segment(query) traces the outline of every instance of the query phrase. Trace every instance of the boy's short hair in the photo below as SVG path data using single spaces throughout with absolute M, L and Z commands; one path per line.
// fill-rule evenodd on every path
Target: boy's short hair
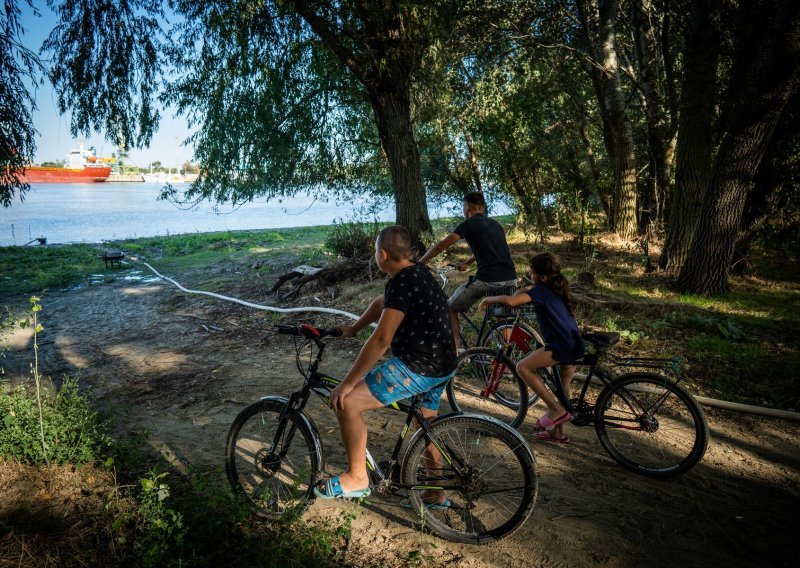
M 472 207 L 479 207 L 485 209 L 486 207 L 486 202 L 483 193 L 475 191 L 465 194 L 462 201 Z
M 411 247 L 411 239 L 410 234 L 406 228 L 400 225 L 393 225 L 385 228 L 380 231 L 377 237 L 377 247 L 386 251 L 390 259 L 394 261 L 401 261 L 410 259 L 412 254 Z

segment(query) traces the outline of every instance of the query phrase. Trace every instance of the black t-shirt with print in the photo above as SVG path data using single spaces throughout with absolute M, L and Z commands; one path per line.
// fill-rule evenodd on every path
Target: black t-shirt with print
M 404 362 L 411 371 L 429 377 L 444 377 L 456 369 L 456 362 L 447 297 L 428 270 L 416 263 L 399 271 L 386 284 L 384 295 L 384 308 L 393 308 L 406 314 L 392 339 L 391 347 L 393 354 Z
M 488 218 L 481 214 L 477 214 L 467 219 L 457 226 L 454 232 L 466 240 L 476 259 L 477 265 L 476 279 L 486 282 L 502 282 L 516 279 L 516 272 L 503 229 L 497 221 Z

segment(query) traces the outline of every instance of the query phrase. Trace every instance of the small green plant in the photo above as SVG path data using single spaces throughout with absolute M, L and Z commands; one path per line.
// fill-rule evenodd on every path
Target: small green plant
M 135 550 L 142 566 L 161 566 L 170 564 L 169 553 L 182 544 L 186 531 L 181 514 L 165 505 L 170 493 L 169 487 L 164 480 L 167 474 L 151 470 L 148 475 L 140 480 L 139 506 L 137 513 L 137 531 L 140 537 L 136 539 Z M 178 565 L 178 561 L 173 564 Z
M 748 334 L 731 318 L 726 318 L 723 320 L 720 316 L 716 315 L 705 316 L 694 314 L 691 319 L 691 323 L 697 327 L 716 331 L 724 338 L 733 341 L 742 341 L 748 339 Z
M 377 220 L 371 223 L 357 222 L 345 222 L 341 220 L 335 221 L 325 240 L 325 246 L 334 253 L 345 258 L 367 258 L 373 253 L 375 239 L 379 230 Z
M 604 326 L 609 332 L 619 332 L 620 338 L 632 344 L 648 336 L 640 330 L 636 329 L 634 325 L 629 322 L 624 322 L 615 317 L 610 317 L 606 319 Z

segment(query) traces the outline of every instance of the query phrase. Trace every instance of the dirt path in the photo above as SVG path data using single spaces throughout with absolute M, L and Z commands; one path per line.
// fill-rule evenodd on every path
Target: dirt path
M 539 498 L 531 518 L 515 535 L 497 544 L 483 547 L 456 545 L 419 532 L 412 527 L 413 516 L 393 499 L 377 497 L 366 508 L 346 503 L 314 503 L 307 516 L 336 519 L 349 512 L 356 512 L 350 555 L 353 564 L 375 563 L 400 567 L 418 561 L 427 566 L 576 566 L 580 565 L 647 566 L 701 565 L 712 566 L 793 565 L 797 512 L 800 505 L 800 424 L 707 409 L 712 438 L 705 459 L 692 472 L 671 481 L 652 481 L 625 471 L 604 453 L 591 428 L 569 428 L 573 443 L 564 447 L 532 442 L 530 418 L 522 430 L 535 452 L 540 481 Z M 261 313 L 253 316 L 233 305 L 182 295 L 168 284 L 117 282 L 50 294 L 44 298 L 39 367 L 49 376 L 78 371 L 106 407 L 114 409 L 121 431 L 145 427 L 151 432 L 150 443 L 177 467 L 200 464 L 211 468 L 222 464 L 225 435 L 230 422 L 245 405 L 266 394 L 287 394 L 298 384 L 290 341 L 279 337 L 265 342 L 259 328 L 271 321 Z M 340 472 L 344 460 L 331 412 L 314 402 L 308 411 L 323 433 L 330 471 Z M 11 353 L 2 363 L 10 379 L 26 377 L 31 354 L 30 337 L 21 331 L 13 337 Z M 381 410 L 370 417 L 371 446 L 376 454 L 396 437 L 401 417 Z M 331 348 L 325 369 L 336 375 L 354 358 L 359 344 L 344 341 Z

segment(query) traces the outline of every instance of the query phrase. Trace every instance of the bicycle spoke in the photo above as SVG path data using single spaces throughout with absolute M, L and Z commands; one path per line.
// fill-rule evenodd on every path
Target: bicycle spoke
M 532 484 L 536 482 L 532 464 L 528 465 L 521 457 L 530 455 L 522 439 L 514 432 L 498 424 L 476 417 L 461 416 L 435 424 L 433 434 L 453 461 L 462 464 L 463 471 L 447 483 L 446 495 L 452 505 L 445 509 L 424 510 L 425 519 L 437 532 L 461 536 L 453 537 L 465 542 L 474 542 L 489 535 L 505 534 L 510 525 L 516 526 L 525 517 L 532 497 Z M 410 470 L 414 472 L 418 483 L 423 480 L 431 483 L 436 475 L 429 475 L 423 464 L 423 443 L 412 448 L 409 464 L 404 470 L 404 479 Z M 412 495 L 412 499 L 422 504 L 420 495 Z M 442 471 L 442 477 L 450 471 Z
M 597 427 L 601 442 L 607 451 L 622 464 L 637 472 L 655 476 L 668 476 L 684 471 L 696 463 L 703 455 L 707 442 L 707 429 L 701 410 L 689 395 L 676 386 L 655 375 L 643 374 L 634 374 L 626 378 L 620 378 L 598 401 Z

